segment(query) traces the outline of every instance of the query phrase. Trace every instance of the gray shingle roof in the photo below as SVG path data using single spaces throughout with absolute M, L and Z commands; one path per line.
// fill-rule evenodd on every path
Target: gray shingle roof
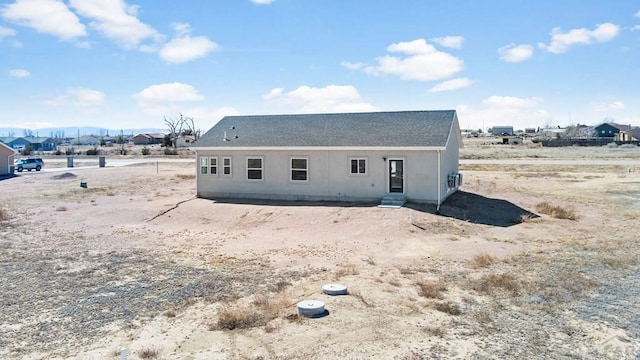
M 457 120 L 455 109 L 440 111 L 411 111 L 389 112 L 317 114 L 241 116 L 226 116 L 194 143 L 194 147 L 399 147 L 444 147 L 449 137 L 453 122 Z

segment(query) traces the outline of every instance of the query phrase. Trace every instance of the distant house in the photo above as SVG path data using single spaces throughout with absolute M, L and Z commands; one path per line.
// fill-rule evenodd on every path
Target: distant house
M 175 140 L 175 143 L 176 147 L 188 147 L 192 145 L 195 141 L 196 140 L 195 136 L 191 135 L 180 135 L 182 136 L 178 136 Z
M 144 134 L 139 134 L 133 137 L 133 141 L 134 145 L 145 145 L 160 144 L 164 143 L 165 134 L 152 134 L 146 133 Z
M 614 137 L 621 131 L 628 131 L 632 128 L 628 125 L 622 125 L 614 123 L 604 123 L 595 127 L 595 137 Z
M 4 143 L 15 150 L 20 151 L 25 149 L 30 146 L 32 151 L 54 151 L 57 147 L 55 142 L 52 138 L 42 137 L 6 137 L 4 138 L 0 138 L 0 142 Z
M 0 142 L 0 176 L 11 174 L 11 165 L 13 165 L 13 159 L 16 153 L 14 149 L 2 142 Z
M 558 139 L 559 138 L 566 138 L 567 130 L 567 128 L 563 128 L 558 126 L 559 127 L 540 128 L 538 134 L 543 137 L 548 138 Z
M 491 130 L 491 134 L 495 136 L 509 135 L 510 136 L 514 134 L 514 130 L 513 126 L 493 126 Z
M 640 141 L 640 127 L 636 127 L 626 131 L 621 131 L 616 135 L 615 140 L 619 141 L 628 142 Z
M 463 145 L 456 110 L 325 114 L 242 116 L 227 116 L 200 137 L 193 147 L 196 151 L 197 165 L 197 196 L 204 198 L 230 198 L 349 201 L 379 201 L 384 198 L 397 197 L 410 201 L 439 204 L 458 189 L 462 176 L 458 173 L 459 149 Z
M 85 135 L 71 140 L 71 144 L 73 145 L 88 146 L 98 146 L 101 144 L 101 140 L 99 137 L 91 135 Z

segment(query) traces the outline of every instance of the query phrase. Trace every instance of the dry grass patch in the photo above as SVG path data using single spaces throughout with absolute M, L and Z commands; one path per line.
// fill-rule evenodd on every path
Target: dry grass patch
M 0 208 L 0 221 L 6 221 L 10 219 L 10 215 L 8 211 L 6 209 Z
M 479 292 L 490 295 L 495 295 L 499 291 L 507 292 L 513 296 L 517 296 L 519 294 L 521 287 L 520 281 L 510 274 L 487 274 L 476 280 L 474 280 L 472 285 L 473 289 Z
M 144 348 L 137 352 L 140 359 L 154 359 L 158 358 L 159 354 L 158 350 L 150 348 Z
M 245 329 L 264 326 L 267 322 L 263 315 L 251 308 L 236 308 L 225 308 L 220 311 L 217 322 L 210 325 L 208 330 L 224 330 Z
M 266 293 L 257 293 L 251 304 L 244 306 L 228 306 L 222 309 L 219 313 L 217 322 L 209 325 L 209 330 L 224 330 L 245 329 L 266 326 L 272 320 L 284 314 L 291 305 L 284 296 L 273 298 Z
M 541 203 L 537 204 L 535 208 L 537 212 L 559 219 L 577 220 L 578 218 L 574 211 L 570 209 L 563 208 L 559 206 L 554 206 L 545 201 Z
M 462 312 L 460 305 L 456 303 L 449 301 L 445 301 L 447 302 L 439 302 L 435 303 L 434 308 L 439 311 L 442 312 L 452 315 L 460 315 Z
M 359 291 L 355 290 L 348 290 L 348 295 L 352 296 L 357 299 L 363 304 L 367 307 L 371 308 L 375 306 L 374 305 L 367 301 Z
M 445 327 L 441 326 L 426 326 L 422 328 L 424 332 L 432 336 L 443 338 L 445 337 L 447 333 L 447 329 Z
M 174 176 L 178 179 L 183 180 L 192 180 L 196 178 L 195 174 L 177 174 Z
M 418 290 L 418 294 L 423 297 L 427 298 L 438 299 L 443 299 L 443 293 L 446 289 L 444 282 L 440 281 L 431 281 L 419 280 L 416 284 Z
M 337 272 L 336 275 L 336 279 L 338 279 L 344 276 L 354 275 L 358 275 L 360 273 L 359 272 L 355 264 L 348 263 L 346 264 L 339 264 L 338 266 L 340 267 Z
M 481 253 L 481 254 L 476 255 L 473 259 L 471 264 L 474 269 L 485 268 L 492 264 L 495 260 L 494 258 L 489 255 L 485 253 Z

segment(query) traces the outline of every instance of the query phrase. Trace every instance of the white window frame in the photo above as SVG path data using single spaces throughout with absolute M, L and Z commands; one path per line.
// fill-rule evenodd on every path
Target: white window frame
M 214 176 L 218 176 L 219 173 L 219 169 L 218 156 L 213 156 L 209 157 L 209 175 Z M 212 170 L 215 169 L 215 171 Z
M 264 181 L 265 176 L 264 172 L 265 172 L 264 156 L 247 156 L 245 161 L 246 167 L 246 173 L 245 173 L 247 182 L 248 181 L 253 181 L 257 182 Z M 252 170 L 260 170 L 261 174 L 261 175 L 260 179 L 251 179 L 248 172 Z M 259 168 L 250 168 L 249 165 L 249 160 L 253 160 L 254 159 L 259 159 L 261 163 L 261 167 Z
M 207 175 L 209 171 L 209 159 L 210 158 L 202 156 L 204 157 L 200 157 L 199 170 L 199 174 L 202 175 Z
M 230 156 L 225 156 L 221 157 L 222 161 L 221 168 L 222 168 L 222 172 L 220 174 L 221 176 L 226 177 L 232 177 L 233 175 L 233 166 L 232 157 Z M 225 172 L 226 167 L 227 168 L 229 169 L 229 173 L 227 175 Z M 229 164 L 225 165 L 225 160 L 228 160 Z
M 291 156 L 289 160 L 289 181 L 293 183 L 308 183 L 309 181 L 310 174 L 309 167 L 309 157 L 307 156 Z M 293 171 L 302 171 L 306 172 L 306 179 L 304 180 L 299 180 L 293 179 Z M 305 160 L 306 164 L 306 168 L 304 169 L 296 168 L 295 170 L 293 167 L 293 161 L 296 160 Z
M 367 176 L 368 174 L 368 157 L 362 156 L 352 156 L 354 157 L 349 157 L 348 166 L 349 167 L 348 172 L 349 176 Z M 358 172 L 353 174 L 352 170 L 352 161 L 357 161 L 358 163 Z M 360 169 L 359 164 L 360 166 L 360 161 L 364 161 L 365 166 L 364 173 L 360 173 L 359 171 Z

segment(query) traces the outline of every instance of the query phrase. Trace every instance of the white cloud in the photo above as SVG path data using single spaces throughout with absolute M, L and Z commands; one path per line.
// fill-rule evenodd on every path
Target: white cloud
M 540 48 L 552 53 L 562 53 L 567 52 L 572 45 L 581 44 L 586 45 L 591 44 L 594 42 L 606 42 L 611 40 L 619 34 L 620 30 L 620 26 L 610 23 L 606 23 L 602 24 L 598 24 L 595 29 L 591 30 L 585 28 L 573 29 L 568 32 L 563 33 L 560 28 L 554 28 L 551 33 L 551 42 L 547 45 L 543 43 L 537 44 Z
M 274 89 L 268 94 L 263 97 L 268 100 L 275 100 L 296 107 L 298 113 L 324 113 L 347 112 L 361 112 L 376 111 L 380 109 L 362 100 L 359 93 L 353 86 L 347 85 L 330 85 L 320 88 L 315 88 L 307 86 L 302 86 L 288 93 L 284 93 L 283 89 L 278 88 Z
M 90 108 L 102 105 L 105 101 L 105 94 L 99 91 L 90 89 L 79 88 L 68 89 L 64 95 L 60 95 L 44 102 L 46 105 L 55 107 L 70 106 L 84 108 Z
M 29 71 L 22 69 L 13 69 L 9 71 L 9 75 L 10 77 L 21 78 L 29 77 L 31 75 Z
M 0 40 L 1 40 L 5 37 L 11 37 L 16 35 L 18 33 L 13 29 L 1 26 L 0 27 Z
M 637 25 L 633 27 L 630 29 L 633 31 L 640 30 L 640 25 Z
M 281 96 L 284 90 L 284 88 L 274 88 L 267 94 L 263 96 L 263 99 L 266 100 L 270 100 L 278 97 Z
M 461 78 L 458 78 L 445 81 L 436 85 L 429 90 L 430 93 L 433 93 L 447 91 L 451 91 L 463 88 L 467 88 L 473 84 L 473 81 L 465 77 Z
M 3 18 L 8 21 L 32 28 L 41 33 L 49 34 L 55 36 L 64 41 L 70 41 L 87 36 L 85 28 L 76 15 L 62 2 L 57 0 L 16 0 L 15 3 L 5 5 L 0 12 Z
M 274 0 L 251 0 L 252 3 L 260 5 L 267 5 L 272 3 L 276 1 Z
M 70 0 L 70 6 L 73 8 L 82 16 L 92 19 L 90 26 L 101 33 L 108 38 L 127 48 L 134 48 L 142 41 L 149 38 L 157 40 L 161 38 L 155 29 L 148 25 L 141 22 L 137 17 L 137 13 L 138 7 L 126 4 L 124 0 Z
M 444 36 L 446 37 L 442 37 L 432 38 L 431 40 L 436 43 L 440 44 L 442 46 L 450 48 L 457 48 L 457 49 L 461 48 L 464 37 L 460 36 Z
M 640 11 L 639 11 L 633 16 L 640 18 Z
M 166 62 L 171 63 L 184 63 L 204 57 L 209 53 L 217 49 L 218 45 L 207 38 L 202 36 L 194 37 L 187 35 L 174 39 L 163 46 L 159 53 L 160 58 Z
M 192 86 L 187 84 L 175 82 L 176 83 L 168 83 L 152 85 L 131 96 L 138 102 L 138 106 L 145 112 L 150 114 L 159 115 L 182 112 L 186 113 L 183 107 L 185 103 L 201 101 L 205 98 Z
M 527 60 L 531 58 L 533 54 L 533 45 L 524 44 L 518 45 L 514 44 L 510 44 L 505 46 L 498 49 L 498 53 L 500 54 L 500 59 L 504 61 L 513 63 L 522 62 Z
M 595 107 L 595 111 L 598 112 L 608 112 L 618 110 L 624 110 L 626 107 L 624 103 L 620 101 L 612 101 L 614 102 L 601 103 Z
M 377 65 L 360 65 L 356 63 L 343 62 L 343 66 L 350 68 L 359 68 L 367 73 L 379 76 L 388 74 L 395 75 L 404 80 L 429 81 L 435 81 L 445 79 L 463 70 L 463 62 L 458 58 L 448 53 L 436 50 L 434 46 L 428 43 L 423 39 L 419 39 L 409 42 L 402 42 L 393 44 L 388 47 L 387 51 L 393 53 L 400 53 L 400 56 L 391 55 L 387 55 L 377 58 Z
M 344 61 L 340 64 L 344 67 L 350 70 L 355 70 L 362 69 L 366 67 L 366 64 L 360 62 L 354 63 Z

